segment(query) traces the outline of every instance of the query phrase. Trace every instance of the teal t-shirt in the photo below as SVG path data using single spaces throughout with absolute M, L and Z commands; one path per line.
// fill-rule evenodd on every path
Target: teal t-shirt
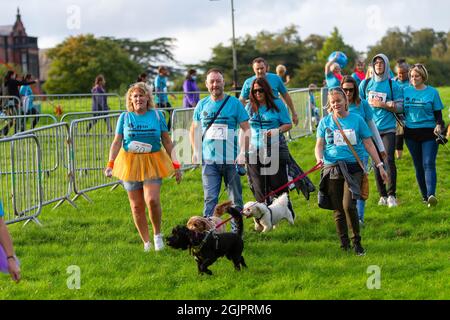
M 164 115 L 159 111 L 152 109 L 141 115 L 139 115 L 133 112 L 125 112 L 120 115 L 117 123 L 116 134 L 120 134 L 123 135 L 123 147 L 125 151 L 129 151 L 130 142 L 135 141 L 151 145 L 151 152 L 158 152 L 161 148 L 161 136 L 162 132 L 167 132 L 168 130 Z
M 406 127 L 413 129 L 420 128 L 434 128 L 436 125 L 436 120 L 434 115 L 434 111 L 442 110 L 444 107 L 438 92 L 434 87 L 428 86 L 423 90 L 417 90 L 412 85 L 404 89 L 404 103 L 405 123 Z
M 366 123 L 371 120 L 373 120 L 373 113 L 372 109 L 366 100 L 362 99 L 358 107 L 355 103 L 350 104 L 349 107 L 349 112 L 351 113 L 355 113 L 361 116 L 366 122 Z
M 395 79 L 395 83 L 396 81 L 402 89 L 404 89 L 409 86 L 410 86 L 410 82 L 409 80 L 403 81 L 398 80 L 400 79 Z
M 279 98 L 279 94 L 284 95 L 287 91 L 282 79 L 277 75 L 272 73 L 266 73 L 265 79 L 267 80 L 271 87 L 275 98 Z M 241 93 L 240 97 L 245 99 L 245 100 L 249 99 L 250 94 L 251 86 L 253 82 L 256 78 L 256 76 L 255 76 L 248 78 L 244 83 Z
M 274 101 L 279 110 L 279 113 L 275 110 L 267 110 L 267 106 L 260 106 L 258 112 L 253 111 L 250 103 L 245 107 L 246 111 L 250 117 L 249 122 L 251 129 L 251 146 L 254 147 L 260 148 L 264 146 L 264 137 L 263 132 L 272 129 L 280 128 L 279 127 L 284 124 L 290 124 L 291 120 L 286 105 L 279 99 L 277 99 Z
M 348 163 L 356 163 L 357 161 L 342 136 L 339 129 L 335 123 L 331 113 L 320 121 L 316 134 L 317 138 L 323 138 L 325 142 L 324 151 L 324 160 L 325 164 L 335 164 L 339 161 L 344 161 Z M 366 155 L 363 139 L 370 138 L 372 135 L 370 130 L 363 118 L 357 114 L 353 113 L 349 113 L 348 117 L 342 118 L 338 118 L 338 121 L 359 157 L 363 159 Z
M 331 72 L 325 75 L 327 86 L 330 89 L 335 87 L 339 87 L 340 86 L 340 82 L 338 78 Z
M 168 102 L 167 89 L 167 77 L 165 77 L 159 75 L 157 75 L 154 81 L 155 93 L 155 102 L 158 103 L 166 103 Z
M 231 96 L 226 104 L 222 109 L 216 120 L 206 133 L 202 145 L 202 157 L 204 161 L 220 164 L 233 164 L 238 154 L 238 131 L 242 122 L 248 121 L 249 117 L 243 105 L 237 98 Z M 193 121 L 200 122 L 203 134 L 205 130 L 214 117 L 224 101 L 226 95 L 223 100 L 218 101 L 214 101 L 209 96 L 200 100 L 194 110 Z
M 369 101 L 371 96 L 375 97 L 382 100 L 383 102 L 396 101 L 403 101 L 403 90 L 396 81 L 391 80 L 392 84 L 392 93 L 389 84 L 389 79 L 385 80 L 386 81 L 377 82 L 372 79 L 367 79 L 362 81 L 359 87 L 360 95 L 361 99 Z M 396 120 L 394 114 L 391 112 L 381 108 L 372 108 L 373 112 L 373 119 L 377 127 L 380 132 L 396 128 Z M 365 91 L 364 88 L 365 84 L 368 80 L 368 84 Z
M 4 211 L 3 206 L 1 200 L 0 203 L 0 217 L 1 219 L 4 215 Z

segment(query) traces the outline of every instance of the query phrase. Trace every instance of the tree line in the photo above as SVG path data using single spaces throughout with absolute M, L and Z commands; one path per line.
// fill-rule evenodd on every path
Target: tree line
M 297 27 L 291 24 L 278 32 L 259 31 L 255 36 L 247 35 L 236 38 L 236 47 L 238 66 L 238 84 L 242 85 L 243 81 L 253 74 L 250 63 L 255 57 L 262 56 L 269 62 L 271 72 L 275 72 L 276 65 L 281 64 L 286 66 L 291 79 L 288 87 L 306 87 L 311 83 L 321 86 L 324 79 L 324 66 L 329 55 L 334 51 L 343 51 L 350 60 L 343 73 L 352 74 L 355 60 L 359 57 L 367 58 L 366 65 L 376 53 L 385 53 L 389 58 L 393 69 L 396 60 L 402 58 L 411 63 L 425 63 L 430 73 L 430 84 L 436 86 L 450 85 L 450 32 L 438 32 L 428 28 L 417 30 L 408 27 L 404 30 L 397 28 L 389 29 L 383 37 L 366 52 L 359 52 L 345 42 L 338 29 L 334 28 L 329 37 L 313 34 L 304 39 L 300 38 Z M 48 80 L 43 87 L 47 93 L 82 93 L 89 92 L 96 74 L 105 74 L 109 91 L 124 92 L 129 84 L 135 81 L 138 74 L 146 71 L 152 79 L 159 64 L 179 65 L 173 54 L 176 38 L 160 38 L 149 41 L 139 41 L 132 39 L 117 39 L 110 37 L 98 38 L 88 34 L 68 38 L 63 42 L 48 52 L 51 63 Z M 182 69 L 197 68 L 200 74 L 212 67 L 222 67 L 230 89 L 233 69 L 231 45 L 221 43 L 212 48 L 211 58 L 196 65 L 183 66 L 184 68 L 172 68 L 171 80 L 175 83 L 174 90 L 180 90 L 184 77 Z M 200 75 L 198 83 L 204 89 L 203 79 Z

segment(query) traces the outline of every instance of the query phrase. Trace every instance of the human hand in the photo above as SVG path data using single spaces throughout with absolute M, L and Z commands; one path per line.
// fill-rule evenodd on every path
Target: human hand
M 110 178 L 112 177 L 112 173 L 113 169 L 109 167 L 107 167 L 104 171 L 104 173 L 106 177 Z
M 295 112 L 292 116 L 292 120 L 295 126 L 298 126 L 299 121 L 298 116 L 297 112 L 296 114 Z
M 377 99 L 371 99 L 368 101 L 371 106 L 377 108 L 382 108 L 384 107 L 384 103 L 381 100 Z
M 388 184 L 389 182 L 389 177 L 383 166 L 380 166 L 379 169 L 380 174 L 382 179 L 385 184 Z
M 381 153 L 380 151 L 380 154 L 382 158 L 384 163 L 387 163 L 388 157 L 386 151 L 382 151 Z
M 13 259 L 11 258 L 9 259 L 8 260 L 8 270 L 11 276 L 12 280 L 16 282 L 18 284 L 21 278 L 20 269 L 17 262 L 16 258 Z
M 237 157 L 235 161 L 235 164 L 241 165 L 245 165 L 246 160 L 245 155 L 245 154 L 241 152 Z
M 440 124 L 437 124 L 435 128 L 434 129 L 434 133 L 437 137 L 438 136 L 442 135 L 442 128 Z
M 195 151 L 192 156 L 192 164 L 199 164 L 199 157 L 197 153 Z

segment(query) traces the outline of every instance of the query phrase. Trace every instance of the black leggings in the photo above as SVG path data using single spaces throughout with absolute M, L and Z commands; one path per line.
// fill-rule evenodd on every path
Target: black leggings
M 377 188 L 380 196 L 383 197 L 393 196 L 396 197 L 396 186 L 397 170 L 395 162 L 395 156 L 396 138 L 395 133 L 387 133 L 385 134 L 380 134 L 388 157 L 388 162 L 385 166 L 387 173 L 389 177 L 389 182 L 387 186 L 384 183 L 382 179 L 378 168 L 374 168 Z

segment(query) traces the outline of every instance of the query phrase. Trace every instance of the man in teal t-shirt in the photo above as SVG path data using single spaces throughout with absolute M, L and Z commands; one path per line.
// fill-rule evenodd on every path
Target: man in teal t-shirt
M 169 73 L 168 69 L 164 66 L 160 66 L 158 69 L 158 74 L 155 79 L 154 81 L 155 93 L 155 102 L 158 108 L 170 108 L 172 107 L 169 101 L 168 102 L 167 85 L 167 80 Z M 172 95 L 174 98 L 176 97 Z
M 257 77 L 260 78 L 264 77 L 269 83 L 274 94 L 275 98 L 282 98 L 290 110 L 292 114 L 292 122 L 296 125 L 298 125 L 298 115 L 296 111 L 292 100 L 284 84 L 282 79 L 277 75 L 272 73 L 268 73 L 268 64 L 264 59 L 259 57 L 254 59 L 252 63 L 253 70 L 255 75 L 245 80 L 239 99 L 245 107 L 247 98 L 249 98 L 251 86 L 253 82 Z
M 245 165 L 245 154 L 248 150 L 250 136 L 249 117 L 240 101 L 236 98 L 224 95 L 224 82 L 223 73 L 217 69 L 212 69 L 207 72 L 206 85 L 211 95 L 200 100 L 194 110 L 193 121 L 190 130 L 190 139 L 193 150 L 193 163 L 202 163 L 202 177 L 204 192 L 204 210 L 203 215 L 207 217 L 212 216 L 219 199 L 219 194 L 223 178 L 230 199 L 238 209 L 243 209 L 242 190 L 241 181 L 236 169 L 236 164 Z M 243 130 L 243 140 L 238 144 L 238 128 Z M 223 104 L 223 108 L 219 111 Z

